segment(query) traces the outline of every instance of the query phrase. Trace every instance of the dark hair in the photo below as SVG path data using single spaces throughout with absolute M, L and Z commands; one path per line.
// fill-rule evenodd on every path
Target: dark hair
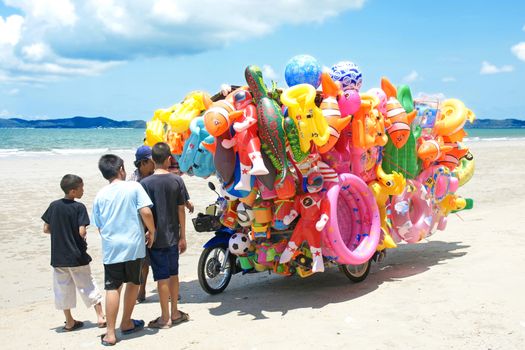
M 117 177 L 119 170 L 124 166 L 124 162 L 119 156 L 111 154 L 106 154 L 101 157 L 99 161 L 98 167 L 102 174 L 105 179 L 110 180 Z
M 147 163 L 149 159 L 141 159 L 143 160 L 134 161 L 134 164 L 137 169 L 140 169 L 141 166 Z
M 152 158 L 154 162 L 158 165 L 160 165 L 164 163 L 166 159 L 167 159 L 171 156 L 171 152 L 170 148 L 168 144 L 163 142 L 159 142 L 154 145 L 152 149 Z
M 61 180 L 60 185 L 61 189 L 63 190 L 66 195 L 68 195 L 70 191 L 76 189 L 81 185 L 82 185 L 83 181 L 79 176 L 71 174 L 65 174 Z

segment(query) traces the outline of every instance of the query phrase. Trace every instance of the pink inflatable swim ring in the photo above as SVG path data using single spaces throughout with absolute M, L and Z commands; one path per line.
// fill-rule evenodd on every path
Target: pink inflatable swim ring
M 369 260 L 375 252 L 380 238 L 380 222 L 379 209 L 372 193 L 364 181 L 352 174 L 345 173 L 340 175 L 339 182 L 328 190 L 327 197 L 330 202 L 330 217 L 323 234 L 326 236 L 324 240 L 325 246 L 336 255 L 333 260 L 340 264 L 346 264 L 357 265 L 362 264 Z
M 430 234 L 434 221 L 432 205 L 425 187 L 419 182 L 415 180 L 407 180 L 407 185 L 403 193 L 397 196 L 392 196 L 391 205 L 392 236 L 397 241 L 404 241 L 408 243 L 415 243 L 426 237 Z
M 458 179 L 451 174 L 449 169 L 444 166 L 436 165 L 429 167 L 422 172 L 417 178 L 418 181 L 424 185 L 434 202 L 438 202 L 442 200 L 447 194 L 456 192 L 458 188 L 459 184 Z

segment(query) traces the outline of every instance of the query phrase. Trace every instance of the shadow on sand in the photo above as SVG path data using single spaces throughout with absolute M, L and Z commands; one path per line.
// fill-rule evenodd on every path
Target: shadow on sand
M 233 276 L 229 286 L 223 293 L 216 295 L 208 295 L 201 288 L 198 281 L 181 282 L 182 304 L 219 303 L 219 306 L 209 308 L 210 314 L 218 316 L 237 311 L 239 315 L 253 315 L 254 319 L 263 319 L 267 318 L 262 312 L 280 312 L 283 316 L 290 310 L 310 307 L 314 309 L 323 307 L 328 304 L 344 302 L 360 297 L 376 290 L 381 284 L 395 281 L 427 271 L 433 266 L 458 257 L 464 256 L 468 252 L 462 251 L 470 246 L 456 242 L 433 241 L 425 244 L 413 245 L 404 245 L 390 251 L 386 258 L 379 264 L 373 263 L 369 276 L 365 281 L 356 284 L 352 283 L 335 267 L 328 268 L 324 273 L 320 273 L 304 279 L 296 276 L 292 277 L 285 277 L 274 274 L 270 275 L 265 272 L 245 275 L 238 274 Z

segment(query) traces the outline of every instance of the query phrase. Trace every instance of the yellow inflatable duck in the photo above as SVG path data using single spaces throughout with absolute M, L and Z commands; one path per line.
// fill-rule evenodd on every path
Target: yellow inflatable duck
M 376 171 L 377 179 L 369 183 L 368 186 L 374 195 L 375 198 L 378 205 L 382 230 L 384 235 L 383 241 L 377 246 L 377 251 L 380 251 L 386 248 L 395 248 L 397 246 L 390 234 L 387 225 L 386 205 L 390 195 L 397 195 L 402 194 L 406 186 L 406 181 L 402 174 L 394 171 L 392 174 L 386 174 L 383 170 L 381 165 L 379 165 Z

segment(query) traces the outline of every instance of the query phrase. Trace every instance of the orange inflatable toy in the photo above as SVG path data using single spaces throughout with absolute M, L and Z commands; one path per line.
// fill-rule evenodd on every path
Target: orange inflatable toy
M 337 98 L 340 92 L 339 85 L 335 83 L 327 72 L 323 72 L 321 78 L 323 94 L 323 99 L 320 106 L 323 115 L 327 121 L 330 135 L 326 144 L 318 147 L 318 152 L 322 154 L 327 152 L 333 148 L 338 140 L 342 131 L 350 122 L 352 117 L 348 116 L 341 118 L 341 114 L 338 103 Z
M 405 145 L 410 135 L 411 130 L 410 126 L 415 117 L 417 112 L 415 110 L 407 114 L 405 110 L 397 99 L 397 90 L 388 79 L 383 77 L 381 80 L 381 87 L 388 97 L 386 109 L 387 113 L 385 121 L 386 130 L 387 130 L 395 147 L 399 149 Z
M 353 146 L 365 149 L 375 146 L 383 146 L 387 143 L 388 139 L 385 133 L 385 124 L 384 119 L 378 108 L 380 102 L 378 97 L 374 95 L 366 93 L 360 94 L 361 104 L 358 111 L 354 114 L 354 118 L 352 121 L 352 140 Z

